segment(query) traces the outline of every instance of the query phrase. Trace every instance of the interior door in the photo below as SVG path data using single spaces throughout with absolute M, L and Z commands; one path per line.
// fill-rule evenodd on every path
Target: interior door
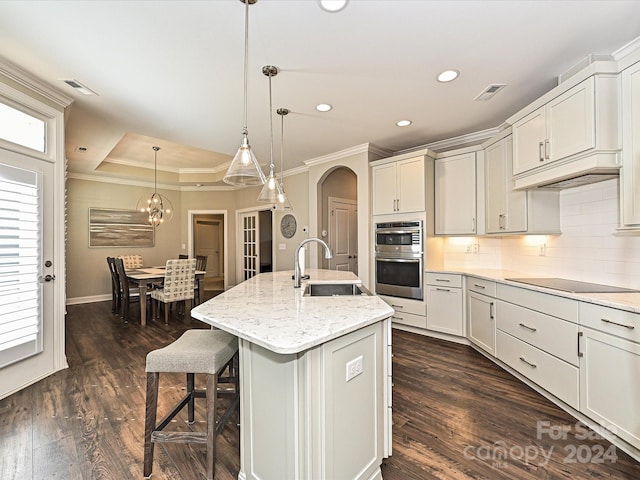
M 220 277 L 220 232 L 221 234 L 220 222 L 216 221 L 208 221 L 196 220 L 196 228 L 194 234 L 195 255 L 202 255 L 207 257 L 206 277 Z
M 357 275 L 357 202 L 346 199 L 329 198 L 329 210 L 331 218 L 329 237 L 329 246 L 333 255 L 329 262 L 329 269 L 336 270 L 351 271 Z
M 259 257 L 260 253 L 259 232 L 259 226 L 258 211 L 239 213 L 239 222 L 240 256 L 240 277 L 243 281 L 251 278 L 259 272 Z
M 54 283 L 55 279 L 54 250 L 54 223 L 53 219 L 54 187 L 54 165 L 46 161 L 0 149 L 0 211 L 3 233 L 0 237 L 0 315 L 0 398 L 46 376 L 55 370 L 55 359 L 53 326 L 55 306 Z

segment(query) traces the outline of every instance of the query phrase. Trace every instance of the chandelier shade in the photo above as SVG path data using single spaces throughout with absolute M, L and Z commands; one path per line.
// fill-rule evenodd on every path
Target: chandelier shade
M 249 5 L 256 3 L 257 0 L 240 0 L 245 6 L 245 28 L 244 71 L 244 88 L 243 119 L 242 140 L 241 145 L 233 159 L 223 179 L 225 183 L 233 185 L 263 185 L 266 180 L 265 176 L 250 146 L 248 138 L 247 116 L 248 64 L 248 19 Z
M 157 153 L 161 148 L 157 146 L 153 146 L 154 154 L 154 191 L 151 195 L 141 197 L 137 204 L 136 210 L 148 214 L 148 222 L 155 227 L 171 220 L 173 216 L 173 207 L 170 200 L 157 192 Z

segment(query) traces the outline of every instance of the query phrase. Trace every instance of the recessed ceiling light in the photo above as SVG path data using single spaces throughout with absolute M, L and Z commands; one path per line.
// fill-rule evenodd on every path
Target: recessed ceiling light
M 319 104 L 316 106 L 316 110 L 322 112 L 327 112 L 331 110 L 332 108 L 333 107 L 329 104 L 326 104 L 322 103 L 324 104 Z
M 397 122 L 396 121 L 396 125 L 400 127 L 403 127 L 411 125 L 412 122 L 409 120 L 401 120 Z
M 445 70 L 438 75 L 437 80 L 440 82 L 449 82 L 455 79 L 459 76 L 459 72 L 456 70 Z
M 339 11 L 345 8 L 349 0 L 319 0 L 319 4 L 322 9 L 328 12 L 334 13 Z

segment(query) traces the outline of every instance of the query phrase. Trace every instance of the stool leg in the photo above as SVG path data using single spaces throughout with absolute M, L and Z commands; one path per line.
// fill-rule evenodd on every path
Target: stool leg
M 215 431 L 216 427 L 215 420 L 217 389 L 217 374 L 207 374 L 206 387 L 206 401 L 207 423 L 207 480 L 213 480 L 215 475 L 216 446 L 215 443 Z
M 154 449 L 154 444 L 151 440 L 152 433 L 156 427 L 157 404 L 158 398 L 158 390 L 159 372 L 147 372 L 147 379 L 146 403 L 145 422 L 144 449 L 144 477 L 147 478 L 151 476 L 153 463 Z
M 195 385 L 194 379 L 195 375 L 192 373 L 187 373 L 187 392 L 190 397 L 188 404 L 188 422 L 191 426 L 195 422 L 194 417 L 194 405 L 195 401 L 194 388 L 194 383 Z

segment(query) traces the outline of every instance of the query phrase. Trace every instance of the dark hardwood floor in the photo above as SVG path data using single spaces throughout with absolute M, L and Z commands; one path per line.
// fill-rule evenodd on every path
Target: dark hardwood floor
M 394 454 L 383 463 L 384 480 L 462 479 L 640 479 L 640 465 L 604 440 L 580 438 L 582 430 L 570 416 L 469 347 L 394 330 Z M 135 322 L 125 324 L 110 313 L 110 301 L 69 307 L 67 319 L 67 355 L 70 367 L 20 392 L 0 401 L 0 480 L 25 480 L 61 479 L 66 480 L 113 479 L 142 479 L 142 442 L 144 423 L 145 356 L 148 351 L 170 343 L 187 328 L 206 328 L 199 321 L 173 318 L 167 327 L 160 321 L 150 322 L 145 329 Z M 157 445 L 153 479 L 199 479 L 204 477 L 204 445 Z M 237 479 L 239 468 L 238 428 L 233 418 L 218 439 L 217 480 Z M 160 408 L 165 410 L 184 393 L 183 376 L 161 375 Z M 563 428 L 568 429 L 565 440 L 553 440 Z M 132 318 L 140 315 L 137 304 L 132 310 Z M 188 429 L 184 415 L 177 421 Z

